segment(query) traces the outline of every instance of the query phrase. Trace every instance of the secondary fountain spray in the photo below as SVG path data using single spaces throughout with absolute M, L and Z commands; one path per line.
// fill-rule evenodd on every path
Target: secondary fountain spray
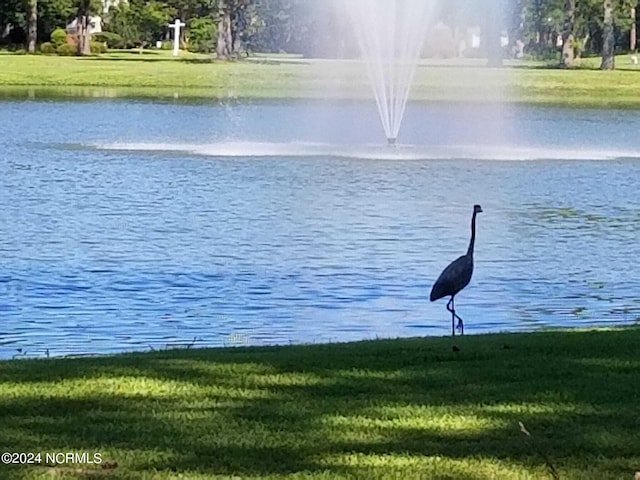
M 395 145 L 403 118 L 411 85 L 424 43 L 429 22 L 437 0 L 350 0 L 345 2 L 350 17 L 353 23 L 363 57 L 366 63 L 369 76 L 374 92 L 382 125 L 389 145 Z

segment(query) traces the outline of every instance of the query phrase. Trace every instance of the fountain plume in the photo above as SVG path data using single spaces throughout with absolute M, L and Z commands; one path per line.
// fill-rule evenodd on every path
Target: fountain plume
M 364 58 L 384 131 L 390 145 L 394 145 L 399 133 L 417 64 L 421 54 L 428 26 L 435 0 L 347 0 L 345 3 L 357 37 L 361 52 Z

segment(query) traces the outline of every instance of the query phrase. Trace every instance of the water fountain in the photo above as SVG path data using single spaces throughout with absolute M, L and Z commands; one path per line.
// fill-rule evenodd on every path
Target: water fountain
M 430 19 L 436 2 L 432 0 L 350 0 L 346 5 L 363 56 L 374 93 L 382 125 L 389 145 L 395 145 L 400 129 L 417 64 L 420 58 Z

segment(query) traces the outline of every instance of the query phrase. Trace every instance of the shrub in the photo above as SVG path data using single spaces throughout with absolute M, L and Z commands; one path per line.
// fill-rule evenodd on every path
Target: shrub
M 65 30 L 61 28 L 57 28 L 51 33 L 50 37 L 51 41 L 55 46 L 59 46 L 67 43 L 67 34 Z
M 108 50 L 106 45 L 104 43 L 97 41 L 91 41 L 90 44 L 90 50 L 92 54 L 98 54 L 107 53 Z
M 535 46 L 534 48 L 530 48 L 526 50 L 524 55 L 524 59 L 528 60 L 545 61 L 558 61 L 560 57 L 560 50 L 558 47 L 550 46 Z
M 56 52 L 58 55 L 63 56 L 71 56 L 76 55 L 77 48 L 75 45 L 67 44 L 66 43 L 57 47 Z
M 214 39 L 217 34 L 217 27 L 214 21 L 209 17 L 195 17 L 190 20 L 188 25 L 189 29 L 189 45 L 188 49 L 193 52 L 207 53 L 212 51 L 214 46 Z
M 105 44 L 107 48 L 124 48 L 124 42 L 122 37 L 118 34 L 113 32 L 103 31 L 103 32 L 92 34 L 92 39 L 98 42 Z
M 47 55 L 55 54 L 56 52 L 56 48 L 54 44 L 50 42 L 45 42 L 40 45 L 40 51 L 44 54 L 49 54 Z

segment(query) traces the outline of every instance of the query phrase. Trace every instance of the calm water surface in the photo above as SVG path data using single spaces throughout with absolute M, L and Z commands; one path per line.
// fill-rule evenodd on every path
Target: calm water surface
M 368 103 L 281 103 L 193 105 L 102 100 L 85 102 L 10 101 L 0 103 L 3 134 L 0 140 L 0 358 L 26 352 L 31 356 L 116 352 L 187 344 L 224 345 L 338 341 L 384 337 L 448 334 L 450 322 L 444 301 L 429 303 L 428 291 L 442 269 L 467 249 L 472 204 L 481 203 L 485 212 L 479 216 L 475 277 L 455 302 L 469 333 L 599 324 L 630 324 L 640 319 L 640 145 L 637 140 L 640 118 L 635 112 L 546 109 L 410 105 L 401 137 L 404 147 L 386 148 L 373 105 Z

